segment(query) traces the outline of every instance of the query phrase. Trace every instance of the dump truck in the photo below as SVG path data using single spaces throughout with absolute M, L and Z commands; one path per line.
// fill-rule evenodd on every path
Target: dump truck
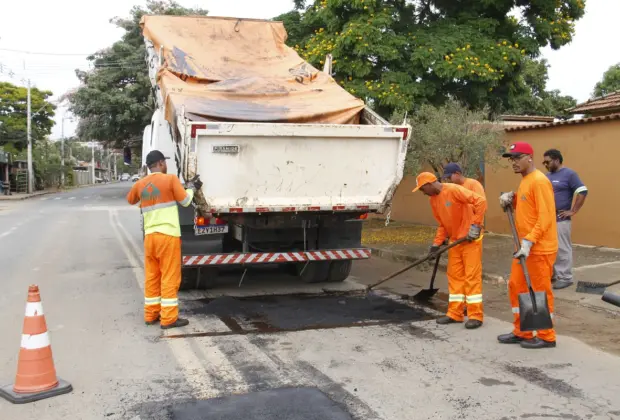
M 157 149 L 169 157 L 168 173 L 177 174 L 183 183 L 199 174 L 203 184 L 190 208 L 179 207 L 182 236 L 183 289 L 203 289 L 213 287 L 221 270 L 236 269 L 242 279 L 248 268 L 260 265 L 281 265 L 306 283 L 342 282 L 349 276 L 353 261 L 371 258 L 371 251 L 361 245 L 363 221 L 371 214 L 385 213 L 402 178 L 411 128 L 407 123 L 392 126 L 362 101 L 341 87 L 331 75 L 331 56 L 322 70 L 316 69 L 285 44 L 287 35 L 282 22 L 220 17 L 187 17 L 147 15 L 141 21 L 149 73 L 156 109 L 143 135 L 143 159 L 150 150 Z

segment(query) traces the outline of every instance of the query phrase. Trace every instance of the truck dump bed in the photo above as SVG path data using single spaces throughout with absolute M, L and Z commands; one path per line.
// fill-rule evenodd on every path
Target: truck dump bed
M 175 116 L 183 109 L 186 117 L 193 121 L 210 121 L 357 124 L 365 103 L 345 91 L 328 75 L 318 70 L 305 61 L 291 48 L 285 44 L 287 35 L 282 22 L 213 17 L 147 16 L 140 21 L 144 36 L 158 54 L 151 57 L 159 62 L 150 63 L 157 73 L 151 75 L 165 105 L 167 121 L 174 125 Z

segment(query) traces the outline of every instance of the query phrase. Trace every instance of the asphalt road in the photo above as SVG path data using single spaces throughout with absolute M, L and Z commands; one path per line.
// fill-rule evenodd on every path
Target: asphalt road
M 162 332 L 157 326 L 147 327 L 142 322 L 143 267 L 139 212 L 124 202 L 129 182 L 76 190 L 20 202 L 0 202 L 0 260 L 2 287 L 0 306 L 4 321 L 0 325 L 0 384 L 14 380 L 28 284 L 39 284 L 58 375 L 72 384 L 75 390 L 69 394 L 21 406 L 0 400 L 0 419 L 236 419 L 423 419 L 620 419 L 620 358 L 585 345 L 574 338 L 559 336 L 557 349 L 529 352 L 517 346 L 501 346 L 495 340 L 496 335 L 510 330 L 510 324 L 487 316 L 482 329 L 468 332 L 461 325 L 437 326 L 433 320 L 440 312 L 379 294 L 367 298 L 359 283 L 369 283 L 399 267 L 394 263 L 378 260 L 357 263 L 350 281 L 337 285 L 307 287 L 273 269 L 250 273 L 239 288 L 239 275 L 232 273 L 215 292 L 182 292 L 181 311 L 192 323 L 186 328 Z M 300 296 L 300 292 L 316 291 L 316 296 Z M 425 273 L 410 272 L 406 276 L 429 276 Z M 443 303 L 439 300 L 434 308 L 441 310 Z

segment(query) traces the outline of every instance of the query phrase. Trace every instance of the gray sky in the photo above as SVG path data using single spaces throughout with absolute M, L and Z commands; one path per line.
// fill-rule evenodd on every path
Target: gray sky
M 89 68 L 84 55 L 104 48 L 117 41 L 123 32 L 108 22 L 113 16 L 127 16 L 132 4 L 142 4 L 142 1 L 110 0 L 93 2 L 81 0 L 21 0 L 12 2 L 4 1 L 0 15 L 0 62 L 3 66 L 0 80 L 21 84 L 20 80 L 30 78 L 38 88 L 54 91 L 54 98 L 79 85 L 74 73 L 75 68 Z M 586 100 L 606 69 L 613 64 L 620 62 L 620 50 L 617 46 L 617 18 L 620 14 L 620 1 L 604 0 L 586 0 L 586 15 L 577 24 L 574 42 L 558 51 L 544 50 L 544 55 L 550 62 L 548 89 L 559 89 L 562 93 L 571 95 L 579 101 Z M 292 0 L 270 0 L 266 1 L 248 0 L 179 0 L 185 7 L 204 7 L 214 16 L 228 16 L 266 19 L 290 10 L 293 4 Z M 65 108 L 59 108 L 51 138 L 61 137 L 61 122 L 66 112 Z M 75 128 L 75 122 L 65 120 L 65 136 L 73 135 Z M 27 54 L 2 50 L 10 49 L 48 54 Z M 7 76 L 8 68 L 15 73 L 12 77 Z M 75 15 L 82 15 L 85 19 L 76 19 Z M 87 10 L 85 3 L 90 3 Z

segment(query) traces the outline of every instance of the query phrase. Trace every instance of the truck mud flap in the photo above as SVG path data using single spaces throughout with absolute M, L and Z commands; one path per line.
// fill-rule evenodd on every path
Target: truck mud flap
M 291 252 L 257 253 L 241 253 L 198 255 L 183 255 L 183 266 L 187 267 L 196 266 L 209 265 L 213 266 L 251 264 L 297 263 L 311 261 L 357 260 L 368 259 L 371 257 L 371 249 L 360 248 L 358 249 L 342 249 L 322 250 Z

